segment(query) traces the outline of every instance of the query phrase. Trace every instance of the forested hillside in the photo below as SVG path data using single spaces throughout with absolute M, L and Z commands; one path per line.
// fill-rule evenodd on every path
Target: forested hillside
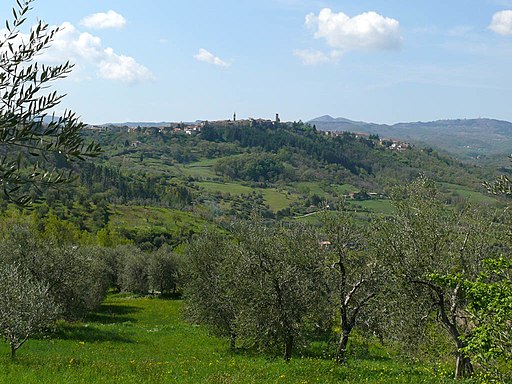
M 512 150 L 512 124 L 508 121 L 484 118 L 441 120 L 425 122 L 404 122 L 391 125 L 370 123 L 340 118 L 335 118 L 327 115 L 312 119 L 309 123 L 316 126 L 319 130 L 330 131 L 352 131 L 409 141 L 423 145 L 432 147 L 446 151 L 464 159 L 470 159 L 482 161 L 494 156 L 507 156 Z
M 81 170 L 83 181 L 91 188 L 95 176 L 111 187 L 111 194 L 126 201 L 136 199 L 153 199 L 165 204 L 165 193 L 177 195 L 180 203 L 190 203 L 190 196 L 177 185 L 191 187 L 191 193 L 205 181 L 217 181 L 241 183 L 255 187 L 291 187 L 302 182 L 315 182 L 330 185 L 353 185 L 354 191 L 362 189 L 381 193 L 389 186 L 403 180 L 411 180 L 419 175 L 424 174 L 438 181 L 455 184 L 477 189 L 488 172 L 474 167 L 469 167 L 447 156 L 432 150 L 412 147 L 405 150 L 395 150 L 376 138 L 360 137 L 349 132 L 332 137 L 315 130 L 310 124 L 299 123 L 257 124 L 252 125 L 207 123 L 199 133 L 188 134 L 163 127 L 159 128 L 110 128 L 103 132 L 89 132 L 90 137 L 102 143 L 104 152 L 100 159 L 87 169 Z M 137 185 L 144 178 L 144 186 Z M 110 169 L 100 171 L 96 167 Z
M 199 226 L 193 223 L 203 220 L 217 223 L 237 218 L 247 218 L 255 212 L 269 218 L 292 218 L 314 213 L 324 208 L 355 210 L 369 214 L 390 212 L 388 193 L 391 186 L 425 175 L 438 182 L 447 202 L 461 202 L 468 198 L 493 204 L 495 200 L 486 194 L 481 182 L 492 179 L 492 172 L 473 166 L 469 166 L 436 151 L 411 146 L 398 149 L 375 137 L 363 137 L 350 133 L 331 136 L 315 130 L 311 125 L 302 123 L 273 123 L 257 121 L 251 124 L 218 122 L 205 123 L 200 132 L 166 127 L 111 127 L 101 130 L 85 130 L 86 138 L 99 143 L 104 151 L 100 156 L 87 163 L 69 163 L 57 156 L 54 163 L 62 170 L 75 169 L 78 178 L 75 183 L 43 192 L 45 201 L 34 209 L 43 217 L 50 212 L 74 223 L 82 230 L 95 231 L 111 226 L 138 243 L 159 244 L 162 240 L 174 246 L 187 239 Z M 190 223 L 179 229 L 173 225 L 151 226 L 145 229 L 142 222 L 134 223 L 135 217 L 126 206 L 145 206 L 156 222 L 162 221 L 162 215 L 189 217 L 184 222 Z M 38 190 L 32 190 L 34 197 L 38 196 Z M 145 233 L 138 233 L 134 227 Z

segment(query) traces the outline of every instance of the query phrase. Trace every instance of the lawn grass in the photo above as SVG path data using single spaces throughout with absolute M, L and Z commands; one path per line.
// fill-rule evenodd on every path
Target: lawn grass
M 99 312 L 82 322 L 59 324 L 57 332 L 49 338 L 29 340 L 13 362 L 8 356 L 8 345 L 0 342 L 0 383 L 361 383 L 448 383 L 455 382 L 444 375 L 436 376 L 427 367 L 392 358 L 380 352 L 371 353 L 363 358 L 353 358 L 346 367 L 338 367 L 333 360 L 320 358 L 295 356 L 288 364 L 279 358 L 257 354 L 241 350 L 230 352 L 227 341 L 209 335 L 203 327 L 194 326 L 184 321 L 181 316 L 182 302 L 152 298 L 139 298 L 115 294 L 106 299 Z

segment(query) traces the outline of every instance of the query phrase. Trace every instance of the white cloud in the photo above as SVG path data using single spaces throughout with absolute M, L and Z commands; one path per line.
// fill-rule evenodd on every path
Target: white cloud
M 104 49 L 105 55 L 99 64 L 99 72 L 101 77 L 110 80 L 116 80 L 124 82 L 133 83 L 138 81 L 152 78 L 152 76 L 148 69 L 135 61 L 132 57 L 117 54 L 110 48 Z
M 382 16 L 375 12 L 366 12 L 351 18 L 342 12 L 334 13 L 330 8 L 323 8 L 318 15 L 311 13 L 306 16 L 305 24 L 308 28 L 313 29 L 315 38 L 324 38 L 329 47 L 345 51 L 354 50 L 368 51 L 379 50 L 395 50 L 400 48 L 402 44 L 402 38 L 400 32 L 399 22 L 394 19 Z
M 342 53 L 338 51 L 333 50 L 328 54 L 321 51 L 316 50 L 312 49 L 306 49 L 300 50 L 298 49 L 293 51 L 293 54 L 301 59 L 303 64 L 312 66 L 331 62 L 336 61 L 340 57 Z
M 496 33 L 502 35 L 512 35 L 512 10 L 504 10 L 494 14 L 492 18 L 491 25 L 490 23 L 489 28 Z
M 92 14 L 88 16 L 81 20 L 80 24 L 88 28 L 99 29 L 115 28 L 118 29 L 123 28 L 126 24 L 126 20 L 123 16 L 112 10 L 107 11 L 109 12 L 103 13 L 98 13 Z
M 117 54 L 112 48 L 104 47 L 100 38 L 89 33 L 85 32 L 81 32 L 69 23 L 63 23 L 60 30 L 56 35 L 50 46 L 43 54 L 39 56 L 39 61 L 52 64 L 64 62 L 68 60 L 76 64 L 78 71 L 84 71 L 90 66 L 95 67 L 97 71 L 96 75 L 103 79 L 120 81 L 126 83 L 133 83 L 152 80 L 154 77 L 150 70 L 144 66 L 136 62 L 134 58 L 128 56 Z
M 231 63 L 228 63 L 222 60 L 221 59 L 205 49 L 201 48 L 195 56 L 194 54 L 194 56 L 196 60 L 223 67 L 229 67 Z

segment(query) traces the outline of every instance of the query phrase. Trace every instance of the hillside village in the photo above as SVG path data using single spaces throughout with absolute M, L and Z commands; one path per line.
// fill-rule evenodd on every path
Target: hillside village
M 282 122 L 277 112 L 274 120 L 259 118 L 237 119 L 235 112 L 232 119 L 211 121 L 207 120 L 192 122 L 175 122 L 147 125 L 141 123 L 136 127 L 128 124 L 122 125 L 117 124 L 89 125 L 85 127 L 88 130 L 103 132 L 110 131 L 125 131 L 129 133 L 140 132 L 147 135 L 158 134 L 180 134 L 195 135 L 200 133 L 202 129 L 207 126 L 224 127 L 252 127 L 257 126 L 265 128 L 279 127 L 279 123 L 289 125 L 293 123 L 289 122 Z M 377 135 L 358 132 L 354 132 L 330 130 L 319 131 L 328 136 L 333 137 L 345 135 L 350 135 L 355 138 L 365 140 L 370 140 L 392 151 L 404 151 L 411 148 L 411 144 L 397 139 L 387 138 L 381 138 Z M 130 144 L 135 147 L 141 144 L 138 140 Z M 316 131 L 316 126 L 312 126 Z

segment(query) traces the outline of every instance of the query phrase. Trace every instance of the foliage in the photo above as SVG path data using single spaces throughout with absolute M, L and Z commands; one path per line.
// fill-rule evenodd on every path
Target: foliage
M 354 217 L 343 213 L 330 214 L 324 213 L 320 220 L 322 225 L 323 239 L 323 246 L 328 255 L 327 264 L 330 268 L 331 273 L 330 280 L 330 286 L 334 296 L 334 306 L 339 312 L 340 334 L 336 354 L 336 359 L 340 364 L 344 363 L 350 335 L 356 325 L 371 326 L 376 308 L 372 307 L 387 279 L 387 265 L 371 247 L 374 233 L 357 223 Z
M 148 256 L 138 248 L 132 245 L 127 245 L 120 248 L 122 252 L 121 259 L 121 268 L 119 278 L 121 289 L 126 292 L 131 292 L 139 294 L 147 294 L 149 291 L 149 271 Z
M 48 239 L 40 239 L 35 231 L 25 224 L 13 224 L 3 236 L 5 237 L 0 242 L 0 258 L 3 262 L 21 264 L 30 274 L 34 281 L 47 286 L 48 291 L 57 304 L 61 307 L 63 315 L 67 318 L 74 319 L 82 317 L 89 311 L 94 309 L 99 305 L 105 294 L 107 289 L 106 268 L 100 257 L 101 253 L 96 249 L 85 247 L 79 247 L 68 244 L 59 246 Z
M 66 111 L 61 118 L 51 117 L 50 122 L 45 121 L 50 111 L 58 105 L 64 96 L 55 92 L 49 92 L 48 88 L 53 81 L 67 76 L 73 67 L 69 62 L 54 66 L 40 65 L 35 61 L 38 55 L 51 44 L 59 28 L 50 29 L 46 23 L 39 21 L 30 31 L 29 36 L 23 36 L 20 30 L 24 23 L 30 10 L 30 6 L 33 0 L 19 0 L 13 11 L 13 19 L 5 21 L 7 31 L 0 39 L 0 94 L 2 106 L 0 110 L 0 183 L 6 196 L 21 205 L 30 203 L 31 197 L 21 188 L 30 183 L 40 187 L 59 184 L 70 179 L 70 174 L 66 169 L 58 170 L 51 166 L 55 159 L 61 158 L 65 160 L 81 159 L 99 154 L 99 146 L 94 143 L 86 145 L 80 134 L 83 125 L 72 111 Z
M 274 156 L 266 154 L 242 154 L 244 155 L 235 156 L 219 160 L 213 167 L 214 171 L 233 179 L 237 179 L 267 182 L 274 182 L 278 180 L 280 176 L 284 171 L 284 165 Z
M 469 357 L 464 351 L 467 345 L 465 339 L 470 329 L 467 312 L 467 303 L 460 285 L 446 286 L 435 281 L 430 276 L 434 274 L 442 274 L 458 273 L 470 279 L 477 275 L 481 259 L 493 252 L 492 224 L 490 216 L 483 217 L 481 213 L 468 207 L 457 210 L 445 207 L 436 196 L 436 190 L 432 182 L 425 178 L 421 178 L 405 187 L 398 189 L 395 194 L 396 215 L 382 224 L 382 252 L 388 255 L 393 265 L 394 287 L 395 294 L 389 297 L 386 303 L 398 318 L 397 323 L 404 331 L 404 324 L 411 323 L 411 329 L 416 335 L 419 327 L 431 318 L 430 313 L 436 313 L 436 319 L 451 337 L 456 348 L 456 377 L 470 375 L 473 370 Z
M 290 360 L 294 346 L 307 344 L 306 334 L 316 329 L 329 329 L 332 311 L 329 305 L 329 292 L 325 274 L 324 255 L 321 251 L 317 234 L 305 225 L 295 225 L 287 227 L 282 225 L 268 226 L 256 220 L 253 222 L 242 224 L 235 231 L 239 249 L 239 265 L 243 268 L 239 275 L 239 283 L 237 289 L 238 301 L 242 308 L 238 314 L 237 329 L 240 336 L 254 341 L 259 348 L 267 349 L 282 348 L 284 360 Z
M 171 247 L 166 244 L 164 244 L 150 255 L 148 275 L 149 274 L 150 285 L 153 291 L 158 291 L 162 294 L 176 293 L 177 287 L 182 281 L 182 263 L 181 259 L 177 254 L 173 253 Z
M 187 315 L 192 321 L 206 325 L 217 334 L 230 337 L 232 350 L 234 349 L 237 335 L 236 330 L 236 319 L 238 311 L 236 300 L 238 281 L 239 276 L 237 270 L 238 263 L 236 250 L 230 239 L 217 231 L 205 230 L 190 243 L 186 251 L 186 281 L 184 295 L 187 300 Z
M 483 184 L 491 194 L 498 195 L 502 195 L 508 197 L 512 196 L 512 180 L 509 176 L 505 175 L 501 175 L 495 179 L 494 182 L 490 183 L 487 182 Z
M 14 358 L 16 352 L 30 337 L 39 332 L 46 331 L 57 317 L 60 309 L 49 293 L 49 286 L 36 280 L 20 263 L 5 263 L 2 259 L 0 262 L 0 290 L 2 293 L 0 296 L 0 332 L 5 339 L 10 344 L 11 354 L 11 358 Z
M 190 244 L 188 251 L 188 280 L 185 292 L 188 300 L 189 312 L 194 320 L 208 325 L 221 334 L 230 336 L 232 349 L 237 338 L 261 349 L 274 351 L 282 348 L 285 361 L 290 359 L 294 345 L 308 343 L 307 333 L 322 329 L 329 329 L 331 311 L 328 303 L 329 297 L 322 254 L 317 237 L 311 229 L 301 225 L 286 227 L 281 225 L 269 226 L 256 219 L 252 222 L 239 223 L 233 228 L 231 240 L 215 232 L 207 231 Z
M 465 351 L 470 354 L 493 376 L 498 378 L 503 382 L 511 380 L 512 342 L 512 259 L 502 256 L 496 259 L 484 259 L 484 270 L 474 279 L 469 279 L 459 275 L 434 276 L 434 278 L 449 286 L 461 285 L 468 301 L 468 308 L 474 327 L 466 339 Z

